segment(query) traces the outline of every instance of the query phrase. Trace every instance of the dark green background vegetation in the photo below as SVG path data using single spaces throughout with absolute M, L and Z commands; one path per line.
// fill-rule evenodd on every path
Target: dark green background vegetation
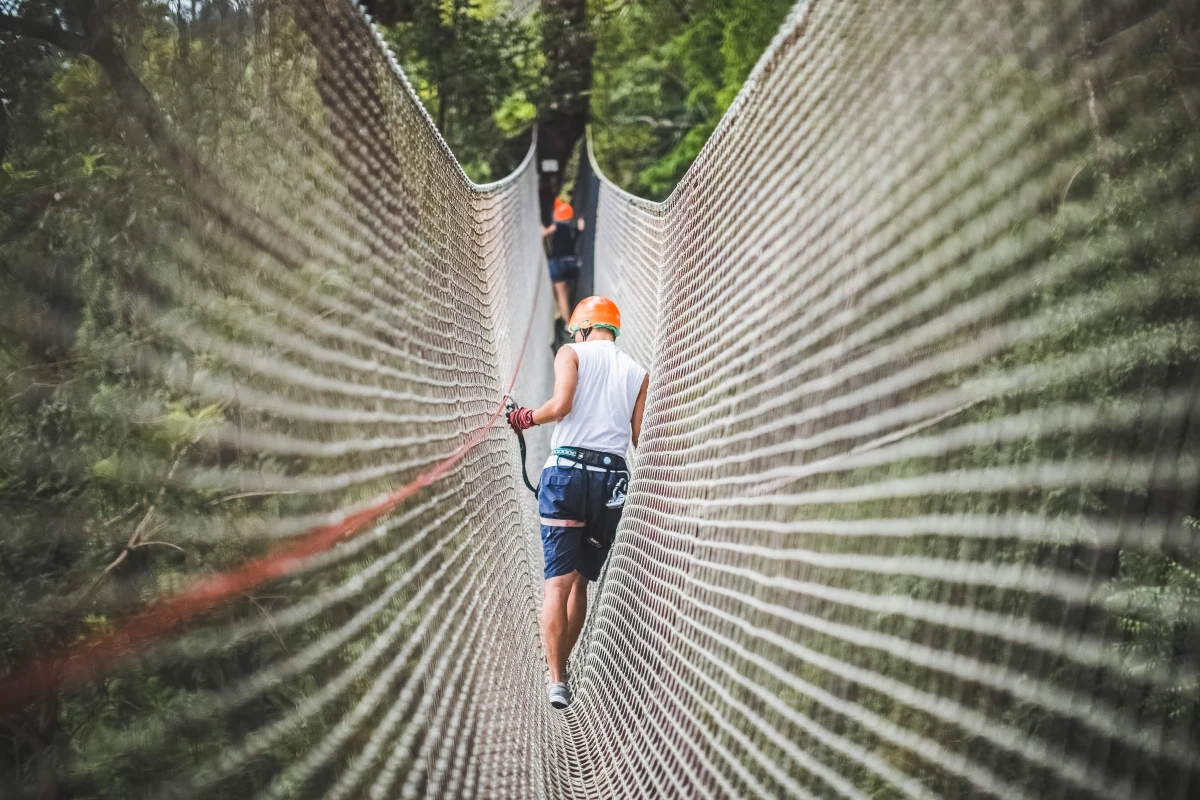
M 664 200 L 694 160 L 791 9 L 792 0 L 642 0 L 638 2 L 600 0 L 593 15 L 597 41 L 592 102 L 593 131 L 597 159 L 605 174 L 625 189 L 649 199 Z
M 594 43 L 590 111 L 598 160 L 608 176 L 628 190 L 651 199 L 665 199 L 693 161 L 794 4 L 789 0 L 595 0 L 588 4 L 590 36 Z M 467 172 L 477 182 L 503 177 L 523 154 L 524 133 L 537 116 L 537 108 L 556 102 L 540 44 L 543 34 L 553 41 L 578 34 L 558 26 L 543 32 L 547 14 L 537 10 L 519 16 L 499 0 L 415 0 L 402 4 L 374 3 L 393 48 L 423 101 Z

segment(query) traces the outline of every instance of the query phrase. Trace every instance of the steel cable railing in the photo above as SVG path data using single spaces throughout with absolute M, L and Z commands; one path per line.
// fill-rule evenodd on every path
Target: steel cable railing
M 1185 797 L 1195 781 L 1200 673 L 1196 486 L 1197 129 L 1190 78 L 1198 21 L 1176 2 L 950 3 L 809 0 L 799 4 L 698 160 L 666 204 L 649 203 L 602 182 L 596 228 L 596 289 L 622 305 L 622 347 L 652 369 L 651 393 L 624 521 L 570 672 L 577 700 L 564 714 L 549 709 L 536 623 L 541 563 L 535 510 L 519 479 L 515 440 L 496 420 L 506 389 L 531 402 L 550 392 L 550 310 L 531 162 L 497 185 L 470 185 L 366 17 L 342 0 L 288 0 L 161 15 L 153 4 L 113 4 L 88 49 L 55 79 L 54 135 L 16 145 L 4 189 L 4 439 L 0 717 L 15 747 L 0 792 L 181 797 Z M 49 203 L 27 171 L 91 168 Z M 546 454 L 546 429 L 530 431 L 531 468 Z M 55 269 L 77 265 L 64 287 Z

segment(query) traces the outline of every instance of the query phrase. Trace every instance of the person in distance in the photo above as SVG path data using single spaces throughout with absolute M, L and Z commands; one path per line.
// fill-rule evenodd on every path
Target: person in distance
M 556 323 L 556 346 L 565 339 L 565 328 L 571 313 L 570 306 L 571 283 L 579 279 L 580 264 L 577 252 L 579 233 L 585 228 L 582 216 L 573 224 L 574 211 L 572 206 L 560 198 L 555 198 L 553 225 L 543 228 L 543 238 L 549 238 L 548 264 L 556 307 L 560 318 Z

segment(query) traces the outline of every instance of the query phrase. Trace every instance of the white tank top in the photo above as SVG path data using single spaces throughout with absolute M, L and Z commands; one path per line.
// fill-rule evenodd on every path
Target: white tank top
M 647 372 L 610 340 L 564 345 L 573 348 L 578 358 L 578 379 L 571 410 L 553 429 L 551 447 L 579 447 L 624 456 L 631 442 L 631 418 L 640 389 Z

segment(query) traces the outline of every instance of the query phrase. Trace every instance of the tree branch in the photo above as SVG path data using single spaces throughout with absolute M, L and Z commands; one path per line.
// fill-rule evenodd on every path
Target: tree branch
M 143 540 L 160 504 L 165 496 L 166 490 L 183 457 L 198 438 L 180 449 L 166 475 L 163 483 L 145 514 L 130 536 L 126 544 L 115 558 L 74 602 L 70 608 L 74 609 L 83 606 L 93 598 L 106 579 L 128 556 L 131 551 L 145 544 L 169 544 L 162 542 L 147 542 Z
M 40 744 L 36 736 L 32 731 L 32 723 L 25 714 L 22 713 L 18 716 L 4 718 L 0 720 L 9 731 L 18 739 L 22 741 L 30 747 L 36 750 Z
M 79 51 L 83 44 L 83 38 L 60 27 L 52 24 L 34 21 L 26 18 L 0 13 L 0 33 L 7 33 L 39 40 L 64 51 L 74 53 Z
M 172 548 L 184 553 L 188 552 L 185 549 L 175 544 L 167 542 L 151 540 L 147 540 L 134 545 L 133 549 L 154 545 L 159 545 Z
M 218 181 L 207 173 L 200 161 L 175 134 L 152 94 L 126 59 L 104 10 L 98 9 L 88 17 L 87 32 L 79 51 L 92 58 L 105 74 L 132 119 L 139 123 L 142 130 L 161 155 L 167 167 L 187 190 L 221 222 L 233 228 L 259 247 L 285 263 L 299 265 L 307 262 L 308 254 L 272 223 L 253 210 L 243 206 L 230 197 Z
M 687 119 L 682 121 L 678 121 L 667 119 L 658 119 L 649 115 L 633 115 L 618 118 L 614 121 L 625 124 L 631 124 L 642 123 L 657 128 L 666 128 L 671 129 L 686 130 L 691 128 L 698 124 L 698 120 Z

